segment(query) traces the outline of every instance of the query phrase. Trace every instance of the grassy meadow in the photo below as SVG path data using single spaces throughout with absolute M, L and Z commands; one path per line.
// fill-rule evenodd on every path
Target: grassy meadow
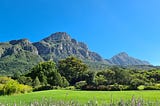
M 0 106 L 3 104 L 10 106 L 15 106 L 16 103 L 16 106 L 20 105 L 21 106 L 41 106 L 39 105 L 32 105 L 32 103 L 43 103 L 47 104 L 42 106 L 53 106 L 46 103 L 62 102 L 64 103 L 71 102 L 77 103 L 80 105 L 89 104 L 87 103 L 92 102 L 95 104 L 99 104 L 99 105 L 103 104 L 107 104 L 112 102 L 117 103 L 120 101 L 124 101 L 124 102 L 128 101 L 132 102 L 133 99 L 142 100 L 146 102 L 147 103 L 157 103 L 158 105 L 160 98 L 160 91 L 83 91 L 65 90 L 47 90 L 49 91 L 44 91 L 36 92 L 25 94 L 20 94 L 8 96 L 0 96 Z M 147 105 L 150 106 L 155 106 L 153 105 Z M 141 106 L 140 104 L 139 106 Z

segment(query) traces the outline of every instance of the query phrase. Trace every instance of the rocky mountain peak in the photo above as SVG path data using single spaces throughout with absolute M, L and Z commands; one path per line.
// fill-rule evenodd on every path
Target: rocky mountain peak
M 66 41 L 71 41 L 71 39 L 70 35 L 69 35 L 65 32 L 57 32 L 53 34 L 52 34 L 48 37 L 44 39 L 42 39 L 46 42 L 53 42 Z
M 9 41 L 10 44 L 14 45 L 18 44 L 27 45 L 32 43 L 27 39 L 25 37 L 24 39 L 14 40 Z
M 123 56 L 127 57 L 129 55 L 125 52 L 120 52 L 122 53 L 117 54 L 117 56 Z
M 38 52 L 35 46 L 33 46 L 33 45 L 28 39 L 24 38 L 25 39 L 13 40 L 9 41 L 9 44 L 12 45 L 8 50 L 9 50 L 13 53 L 17 53 L 23 51 L 21 50 L 32 52 L 36 54 L 38 54 Z
M 123 52 L 119 53 L 116 55 L 111 58 L 119 58 L 123 59 L 130 58 L 130 57 L 126 52 Z
M 104 61 L 102 57 L 98 54 L 90 51 L 85 43 L 76 41 L 76 40 L 72 38 L 65 32 L 57 32 L 44 39 L 39 42 L 33 43 L 33 44 L 37 49 L 40 56 L 43 57 L 44 60 L 56 60 L 65 58 L 69 56 L 75 56 L 82 59 L 86 60 L 95 61 Z
M 57 32 L 53 34 L 52 34 L 48 37 L 45 38 L 38 42 L 32 43 L 27 39 L 12 40 L 12 41 L 0 43 L 0 70 L 5 70 L 8 74 L 9 70 L 11 72 L 15 72 L 18 70 L 22 71 L 27 70 L 31 68 L 36 64 L 42 61 L 46 61 L 51 60 L 57 61 L 61 59 L 63 59 L 69 56 L 74 56 L 79 58 L 86 62 L 89 66 L 94 67 L 102 67 L 102 68 L 106 65 L 120 65 L 125 66 L 130 65 L 128 66 L 135 65 L 150 65 L 149 62 L 143 61 L 140 60 L 129 56 L 126 52 L 122 52 L 114 56 L 110 59 L 105 60 L 97 53 L 90 51 L 85 43 L 77 41 L 77 40 L 72 38 L 65 32 Z
M 150 63 L 146 61 L 144 61 L 134 58 L 130 56 L 126 53 L 124 52 L 122 52 L 114 56 L 109 60 L 110 62 L 111 63 L 116 65 L 120 65 L 124 66 L 125 65 L 150 65 Z

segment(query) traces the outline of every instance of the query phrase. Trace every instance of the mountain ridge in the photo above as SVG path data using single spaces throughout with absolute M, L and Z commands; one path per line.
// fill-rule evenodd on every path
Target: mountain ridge
M 149 62 L 135 58 L 130 56 L 125 52 L 120 52 L 122 53 L 118 53 L 118 54 L 113 56 L 113 57 L 109 59 L 110 63 L 112 63 L 114 65 L 119 65 L 123 66 L 132 65 L 151 65 Z
M 88 46 L 85 43 L 77 41 L 76 39 L 71 38 L 71 36 L 65 32 L 56 32 L 45 38 L 37 42 L 31 42 L 27 39 L 26 38 L 17 40 L 12 40 L 8 42 L 4 42 L 0 43 L 0 73 L 12 71 L 14 72 L 18 70 L 19 71 L 28 70 L 31 68 L 36 64 L 37 64 L 42 61 L 52 60 L 57 61 L 60 59 L 63 59 L 69 56 L 74 56 L 79 58 L 85 61 L 90 62 L 94 65 L 94 61 L 95 62 L 108 65 L 151 65 L 147 62 L 145 62 L 135 58 L 128 56 L 128 54 L 124 52 L 115 56 L 114 56 L 110 59 L 105 59 L 103 58 L 97 53 L 89 50 Z M 128 63 L 132 61 L 132 64 Z M 129 59 L 129 61 L 126 60 Z
M 37 49 L 39 51 L 39 55 L 40 55 L 45 58 L 43 59 L 45 60 L 49 60 L 49 58 L 46 58 L 45 59 L 46 55 L 47 54 L 51 54 L 52 56 L 50 58 L 51 60 L 56 60 L 60 58 L 60 59 L 65 58 L 69 56 L 75 56 L 82 59 L 87 59 L 88 61 L 88 59 L 92 61 L 104 61 L 104 59 L 98 54 L 94 52 L 90 51 L 85 43 L 76 41 L 76 40 L 71 38 L 70 35 L 69 35 L 65 32 L 58 32 L 56 33 L 50 35 L 50 36 L 43 39 L 39 42 L 33 43 L 33 44 Z

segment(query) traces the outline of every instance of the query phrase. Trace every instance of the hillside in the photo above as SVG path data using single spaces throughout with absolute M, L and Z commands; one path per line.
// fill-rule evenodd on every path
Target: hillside
M 65 32 L 58 32 L 53 34 L 52 34 L 38 42 L 31 42 L 27 39 L 14 40 L 7 42 L 0 43 L 0 74 L 12 74 L 18 71 L 21 72 L 25 72 L 40 62 L 50 60 L 59 61 L 57 60 L 63 59 L 69 56 L 74 56 L 81 59 L 86 63 L 88 64 L 91 69 L 102 69 L 108 65 L 120 65 L 124 66 L 129 65 L 150 65 L 149 62 L 139 60 L 129 56 L 125 53 L 121 53 L 115 56 L 114 56 L 110 59 L 104 59 L 97 53 L 89 50 L 87 45 L 83 42 L 79 42 L 71 37 L 70 35 Z
M 140 60 L 141 59 L 137 59 L 128 55 L 127 53 L 123 52 L 120 53 L 114 56 L 110 59 L 108 60 L 111 64 L 115 65 L 126 66 L 130 65 L 128 66 L 139 65 L 151 65 L 149 62 Z
M 86 63 L 93 64 L 93 62 L 97 62 L 100 64 L 107 64 L 107 62 L 98 54 L 89 50 L 87 46 L 87 45 L 82 42 L 79 42 L 74 39 L 71 38 L 67 33 L 63 32 L 57 32 L 45 38 L 38 42 L 32 43 L 27 39 L 14 40 L 7 42 L 0 43 L 0 74 L 12 74 L 18 71 L 20 72 L 24 72 L 28 70 L 34 66 L 35 65 L 42 61 L 52 60 L 57 61 L 61 59 L 63 59 L 69 56 L 74 56 L 79 58 L 85 61 Z
M 33 45 L 37 48 L 38 52 L 39 55 L 45 60 L 57 60 L 65 58 L 69 56 L 74 56 L 79 58 L 83 60 L 98 61 L 104 62 L 102 61 L 104 61 L 102 57 L 98 54 L 94 52 L 90 51 L 85 43 L 76 41 L 76 40 L 71 38 L 67 33 L 63 32 L 58 32 L 56 33 L 55 33 L 46 38 L 43 39 L 39 42 L 33 43 Z
M 19 71 L 22 72 L 27 71 L 27 70 L 43 60 L 38 54 L 38 52 L 36 48 L 37 47 L 34 47 L 30 41 L 26 39 L 21 39 L 19 40 L 13 40 L 9 42 L 4 43 L 0 43 L 0 74 L 12 74 L 10 73 Z

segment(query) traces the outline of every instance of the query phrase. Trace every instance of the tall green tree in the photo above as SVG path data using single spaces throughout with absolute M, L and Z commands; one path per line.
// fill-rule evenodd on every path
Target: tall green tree
M 40 82 L 38 77 L 37 76 L 33 82 L 33 86 L 35 87 L 40 86 Z
M 36 79 L 36 77 L 38 77 L 41 84 L 43 86 L 49 85 L 54 86 L 62 86 L 62 78 L 60 74 L 57 70 L 56 65 L 53 61 L 49 61 L 45 62 L 42 62 L 38 64 L 38 65 L 31 69 L 31 72 L 28 74 L 26 75 L 28 76 L 32 78 L 32 79 Z
M 106 85 L 107 81 L 104 76 L 105 75 L 98 75 L 100 76 L 95 76 L 94 82 L 96 86 L 101 85 Z
M 69 57 L 65 59 L 59 61 L 58 65 L 58 69 L 61 75 L 65 77 L 69 82 L 71 85 L 74 85 L 75 83 L 80 81 L 83 80 L 82 77 L 84 72 L 87 71 L 87 65 L 82 62 L 82 61 L 77 58 L 73 57 Z
M 115 77 L 114 79 L 115 73 L 115 72 L 111 70 L 107 69 L 108 70 L 105 70 L 97 72 L 97 76 L 101 76 L 100 75 L 104 76 L 106 80 L 107 80 L 106 85 L 110 85 L 115 83 Z
M 96 73 L 93 71 L 85 71 L 83 74 L 82 78 L 83 80 L 81 81 L 85 80 L 88 85 L 92 85 L 94 81 L 95 75 Z
M 131 80 L 131 76 L 130 75 L 129 70 L 124 69 L 116 66 L 114 66 L 110 69 L 114 72 L 113 82 L 118 84 L 127 85 L 129 84 Z

